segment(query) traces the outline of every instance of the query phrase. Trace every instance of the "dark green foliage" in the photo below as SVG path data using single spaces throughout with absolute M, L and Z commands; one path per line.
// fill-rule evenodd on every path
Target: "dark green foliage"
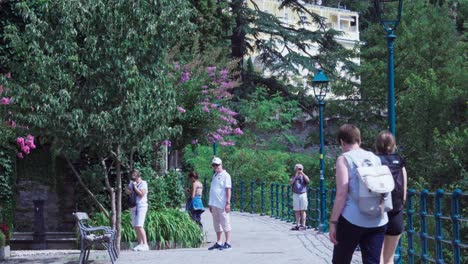
M 243 148 L 229 147 L 231 148 L 218 148 L 218 155 L 223 161 L 223 168 L 227 170 L 231 176 L 233 181 L 238 182 L 243 179 L 248 185 L 252 181 L 268 184 L 272 182 L 287 183 L 294 170 L 294 165 L 300 163 L 304 165 L 304 171 L 312 180 L 311 186 L 318 186 L 319 182 L 319 157 L 318 153 L 304 154 L 299 154 L 270 150 L 258 150 Z M 210 166 L 212 155 L 212 149 L 209 147 L 200 146 L 194 152 L 187 148 L 185 151 L 184 159 L 188 166 L 198 172 L 201 178 L 206 178 L 209 184 L 213 172 Z M 335 161 L 331 158 L 325 158 L 326 168 L 325 174 L 327 181 L 327 186 L 333 187 L 335 177 L 334 166 Z
M 149 208 L 152 210 L 160 210 L 164 208 L 179 208 L 184 201 L 185 195 L 184 197 L 183 185 L 184 181 L 183 176 L 179 173 L 175 171 L 172 171 L 160 176 L 157 175 L 152 177 L 147 180 L 149 189 L 148 198 Z
M 5 234 L 4 236 L 3 232 L 0 232 L 0 249 L 4 247 L 5 247 L 6 243 Z
M 187 213 L 179 210 L 180 209 L 169 209 L 157 210 L 149 209 L 146 216 L 145 226 L 148 242 L 152 246 L 154 246 L 158 249 L 164 249 L 176 247 L 199 247 L 203 241 L 203 234 L 197 224 L 191 220 Z M 136 242 L 136 236 L 134 228 L 132 226 L 130 212 L 127 210 L 122 213 L 122 242 Z M 108 219 L 102 214 L 98 213 L 92 217 L 93 219 L 93 225 L 99 226 L 102 225 L 109 225 Z

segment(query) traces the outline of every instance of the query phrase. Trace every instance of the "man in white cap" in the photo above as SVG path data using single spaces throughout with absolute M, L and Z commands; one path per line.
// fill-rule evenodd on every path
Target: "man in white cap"
M 215 156 L 212 161 L 212 165 L 214 172 L 211 182 L 209 200 L 209 209 L 212 214 L 214 228 L 217 236 L 217 240 L 214 245 L 208 248 L 208 250 L 218 249 L 221 250 L 226 250 L 231 249 L 230 239 L 231 225 L 230 220 L 231 202 L 231 187 L 232 189 L 231 176 L 222 167 L 222 160 Z M 222 243 L 221 238 L 223 231 L 225 235 L 225 244 Z
M 306 230 L 306 211 L 308 206 L 307 191 L 307 186 L 310 181 L 309 177 L 304 173 L 304 168 L 302 164 L 295 164 L 295 175 L 290 178 L 289 184 L 292 185 L 293 195 L 293 209 L 295 213 L 296 221 L 296 225 L 290 230 Z

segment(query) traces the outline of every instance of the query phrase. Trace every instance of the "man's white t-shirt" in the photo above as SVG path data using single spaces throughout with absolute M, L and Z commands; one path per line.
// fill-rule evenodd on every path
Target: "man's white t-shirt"
M 226 171 L 227 170 L 223 170 L 223 171 L 219 173 L 215 173 L 212 178 L 210 189 L 209 201 L 209 205 L 212 206 L 223 209 L 225 208 L 227 200 L 226 199 L 226 188 L 232 188 L 231 177 Z

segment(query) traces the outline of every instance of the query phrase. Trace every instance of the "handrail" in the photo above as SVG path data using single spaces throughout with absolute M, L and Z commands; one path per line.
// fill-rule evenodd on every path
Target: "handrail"
M 468 193 L 464 193 L 458 189 L 450 193 L 440 189 L 433 192 L 426 189 L 419 191 L 409 188 L 404 212 L 405 222 L 405 230 L 400 241 L 402 246 L 398 248 L 404 263 L 452 263 L 457 264 L 468 263 L 468 243 L 466 233 L 468 229 Z M 259 181 L 247 183 L 246 181 L 241 180 L 232 182 L 232 194 L 231 209 L 238 211 L 266 215 L 287 222 L 294 222 L 295 218 L 292 208 L 292 187 L 288 184 L 275 182 L 267 183 Z M 307 190 L 308 202 L 306 225 L 308 229 L 315 228 L 317 232 L 320 224 L 320 195 L 319 188 L 310 185 Z M 336 190 L 326 190 L 327 202 L 327 220 L 332 208 Z M 206 191 L 202 196 L 208 206 Z M 206 187 L 206 179 L 203 182 Z

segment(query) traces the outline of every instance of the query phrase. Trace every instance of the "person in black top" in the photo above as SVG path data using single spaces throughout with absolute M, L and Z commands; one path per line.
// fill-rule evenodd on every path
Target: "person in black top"
M 399 154 L 395 152 L 396 148 L 396 144 L 394 136 L 388 131 L 381 131 L 377 137 L 375 145 L 377 153 L 381 160 L 382 165 L 387 165 L 390 169 L 395 182 L 395 188 L 392 192 L 392 197 L 393 209 L 388 212 L 389 223 L 388 223 L 381 255 L 381 264 L 393 264 L 395 251 L 402 232 L 404 231 L 403 218 L 403 208 L 406 200 L 407 186 L 407 176 L 404 159 Z

